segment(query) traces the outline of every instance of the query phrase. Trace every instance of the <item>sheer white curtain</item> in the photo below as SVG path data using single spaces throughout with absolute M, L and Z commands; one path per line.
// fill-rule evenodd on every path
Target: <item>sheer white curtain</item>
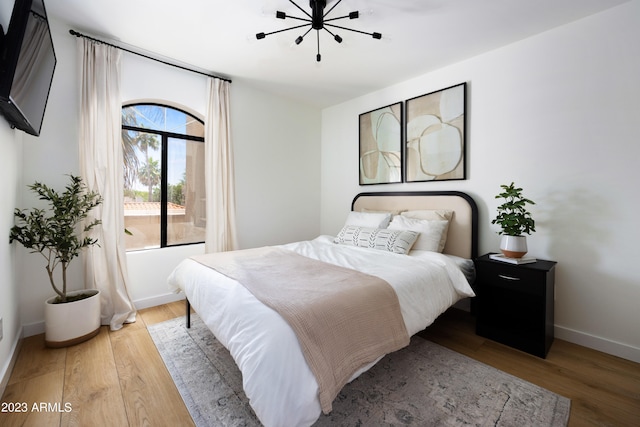
M 207 78 L 208 99 L 205 126 L 205 150 L 206 230 L 205 249 L 206 253 L 233 250 L 237 248 L 237 243 L 235 219 L 235 189 L 233 159 L 230 134 L 229 91 L 230 87 L 230 82 L 215 78 Z
M 126 323 L 135 322 L 136 312 L 127 291 L 128 278 L 124 240 L 123 189 L 123 166 L 121 136 L 120 59 L 120 51 L 116 48 L 93 42 L 84 38 L 77 38 L 77 49 L 80 60 L 81 91 L 79 140 L 80 170 L 82 177 L 90 189 L 99 192 L 103 198 L 103 203 L 91 212 L 94 216 L 102 221 L 102 225 L 96 229 L 99 246 L 91 246 L 84 255 L 86 287 L 101 290 L 101 310 L 102 324 L 110 326 L 111 330 L 118 330 Z

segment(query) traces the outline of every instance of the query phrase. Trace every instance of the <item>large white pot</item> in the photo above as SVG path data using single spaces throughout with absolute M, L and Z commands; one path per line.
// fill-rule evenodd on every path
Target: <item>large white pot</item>
M 95 336 L 99 333 L 101 323 L 100 294 L 98 290 L 81 290 L 69 292 L 68 295 L 76 295 L 80 293 L 88 293 L 93 295 L 89 297 L 81 300 L 71 302 L 56 304 L 52 303 L 56 297 L 49 298 L 45 304 L 45 343 L 47 347 L 52 347 L 56 348 L 70 346 L 86 341 Z
M 506 257 L 513 258 L 520 258 L 525 255 L 528 251 L 527 247 L 526 236 L 513 236 L 503 235 L 501 240 L 500 247 L 501 251 Z

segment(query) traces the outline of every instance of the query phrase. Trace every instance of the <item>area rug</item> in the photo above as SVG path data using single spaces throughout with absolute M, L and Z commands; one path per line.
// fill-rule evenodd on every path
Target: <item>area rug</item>
M 335 400 L 331 414 L 321 416 L 313 426 L 375 426 L 390 425 L 439 426 L 567 426 L 570 409 L 570 400 L 417 336 L 412 338 L 409 346 L 384 358 L 371 369 L 346 386 Z M 197 315 L 192 315 L 192 328 L 186 329 L 184 316 L 147 327 L 196 425 L 201 427 L 216 426 L 261 426 L 253 412 L 243 391 L 241 373 L 227 350 L 219 343 Z

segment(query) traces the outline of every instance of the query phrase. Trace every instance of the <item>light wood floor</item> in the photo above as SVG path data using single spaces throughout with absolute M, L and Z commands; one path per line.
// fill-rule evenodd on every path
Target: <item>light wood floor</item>
M 46 349 L 43 335 L 26 338 L 23 342 L 17 362 L 1 401 L 6 411 L 8 403 L 26 402 L 27 412 L 0 413 L 0 426 L 188 426 L 193 423 L 146 329 L 148 325 L 184 315 L 184 304 L 177 302 L 139 311 L 137 323 L 125 326 L 121 331 L 111 332 L 104 326 L 98 336 L 90 341 L 65 349 Z M 442 345 L 572 399 L 569 426 L 640 426 L 640 364 L 635 363 L 559 340 L 554 343 L 546 360 L 534 357 L 475 335 L 473 318 L 467 313 L 454 309 L 444 314 L 421 335 Z M 37 411 L 41 402 L 50 406 Z

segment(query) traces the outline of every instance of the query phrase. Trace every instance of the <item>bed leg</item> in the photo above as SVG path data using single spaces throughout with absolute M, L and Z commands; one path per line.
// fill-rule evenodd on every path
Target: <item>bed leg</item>
M 186 328 L 190 328 L 191 326 L 191 308 L 189 300 L 186 298 L 185 297 L 186 315 Z

